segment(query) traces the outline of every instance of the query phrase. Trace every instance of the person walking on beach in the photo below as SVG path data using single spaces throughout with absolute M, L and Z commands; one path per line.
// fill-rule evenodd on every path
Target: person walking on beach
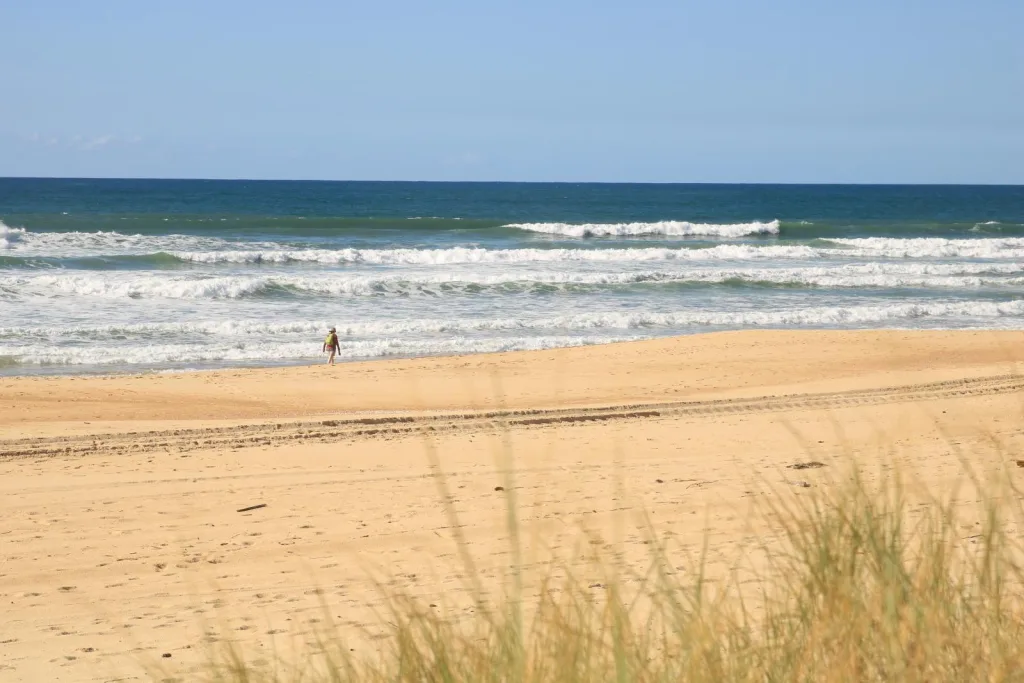
M 331 327 L 323 346 L 323 352 L 329 352 L 329 357 L 326 364 L 335 365 L 335 355 L 341 349 L 335 327 Z

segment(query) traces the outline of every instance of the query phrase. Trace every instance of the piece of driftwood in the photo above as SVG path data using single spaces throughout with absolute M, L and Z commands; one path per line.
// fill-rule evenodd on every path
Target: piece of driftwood
M 794 464 L 787 466 L 790 469 L 799 470 L 810 469 L 814 469 L 818 468 L 825 467 L 825 464 L 817 461 L 811 461 L 807 462 L 798 462 Z
M 242 508 L 236 511 L 240 513 L 267 507 L 267 504 L 261 504 L 258 504 Z

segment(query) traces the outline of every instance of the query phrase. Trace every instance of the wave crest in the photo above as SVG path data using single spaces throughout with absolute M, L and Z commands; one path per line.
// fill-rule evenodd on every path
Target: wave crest
M 0 339 L 15 340 L 61 339 L 102 340 L 107 341 L 129 339 L 134 341 L 165 338 L 176 335 L 228 339 L 290 338 L 307 337 L 316 342 L 327 328 L 334 326 L 343 340 L 366 338 L 407 338 L 418 335 L 461 335 L 479 333 L 540 331 L 633 330 L 665 328 L 772 326 L 799 325 L 803 326 L 882 323 L 888 321 L 921 318 L 1011 318 L 1024 316 L 1024 300 L 998 302 L 988 301 L 926 302 L 777 309 L 760 311 L 690 310 L 663 313 L 651 312 L 595 312 L 543 317 L 416 319 L 370 321 L 310 321 L 270 322 L 255 320 L 207 321 L 47 327 L 0 327 Z
M 828 242 L 850 248 L 852 254 L 859 256 L 880 256 L 892 258 L 1024 258 L 1024 238 L 974 238 L 960 239 L 938 238 L 908 238 L 871 237 L 869 238 L 828 238 Z
M 24 228 L 12 228 L 0 221 L 0 248 L 5 250 L 14 248 L 15 243 L 19 242 L 26 232 Z
M 780 227 L 778 219 L 768 222 L 756 222 L 732 224 L 707 224 L 676 221 L 641 222 L 606 224 L 526 223 L 509 224 L 504 226 L 533 232 L 560 235 L 571 237 L 614 237 L 657 236 L 680 237 L 701 236 L 731 238 L 759 235 L 778 235 Z
M 15 292 L 17 296 L 51 296 L 61 294 L 72 296 L 115 298 L 234 299 L 278 293 L 338 296 L 475 294 L 481 292 L 542 292 L 587 287 L 616 287 L 649 284 L 730 284 L 851 288 L 862 287 L 885 288 L 911 287 L 928 288 L 963 288 L 1019 286 L 1024 278 L 1011 276 L 1024 274 L 1024 263 L 876 263 L 784 268 L 701 268 L 685 267 L 672 270 L 583 271 L 541 270 L 420 271 L 381 273 L 326 273 L 316 276 L 281 274 L 208 275 L 143 273 L 135 272 L 89 273 L 48 270 L 35 274 L 0 278 L 0 291 Z
M 142 255 L 179 250 L 214 250 L 235 247 L 239 243 L 220 238 L 178 234 L 154 235 L 129 234 L 112 231 L 88 232 L 40 232 L 28 231 L 23 228 L 11 228 L 0 222 L 0 248 L 10 251 L 12 255 L 65 258 L 88 256 Z M 276 245 L 270 242 L 250 242 L 246 245 L 255 248 L 273 249 Z
M 171 252 L 170 256 L 186 262 L 205 263 L 251 264 L 266 263 L 278 264 L 295 263 L 391 265 L 443 265 L 487 263 L 570 262 L 634 262 L 672 260 L 729 260 L 787 258 L 813 259 L 826 255 L 820 250 L 800 245 L 788 246 L 721 245 L 707 248 L 565 249 L 491 249 L 479 247 L 457 247 L 438 249 L 368 249 L 242 250 L 191 252 Z

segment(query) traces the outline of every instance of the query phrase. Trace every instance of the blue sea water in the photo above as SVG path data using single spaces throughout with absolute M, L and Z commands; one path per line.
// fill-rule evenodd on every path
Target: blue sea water
M 546 348 L 732 329 L 773 328 L 1024 328 L 1024 186 L 682 185 L 0 179 L 0 374 L 136 371 L 320 362 L 320 346 L 329 325 L 338 326 L 343 359 Z

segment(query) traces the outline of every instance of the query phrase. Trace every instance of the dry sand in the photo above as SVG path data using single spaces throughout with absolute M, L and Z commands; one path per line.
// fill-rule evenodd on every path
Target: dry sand
M 709 532 L 711 564 L 730 567 L 745 542 L 771 536 L 750 505 L 769 496 L 808 495 L 829 485 L 854 460 L 881 477 L 895 464 L 932 489 L 949 490 L 963 477 L 958 448 L 982 476 L 999 471 L 1024 451 L 1024 332 L 773 332 L 719 334 L 564 350 L 274 369 L 135 376 L 0 379 L 0 647 L 0 681 L 85 681 L 146 680 L 141 664 L 153 659 L 185 673 L 199 661 L 209 634 L 239 639 L 257 660 L 288 651 L 290 639 L 332 620 L 362 653 L 373 651 L 383 602 L 369 575 L 457 612 L 466 606 L 448 519 L 425 453 L 435 444 L 466 536 L 485 580 L 498 587 L 510 560 L 505 527 L 504 456 L 512 451 L 528 566 L 538 568 L 549 557 L 620 548 L 629 562 L 641 562 L 648 548 L 635 520 L 643 508 L 682 556 Z M 786 467 L 811 458 L 825 466 L 797 472 Z M 580 544 L 582 526 L 597 535 Z M 965 506 L 980 495 L 968 486 Z

